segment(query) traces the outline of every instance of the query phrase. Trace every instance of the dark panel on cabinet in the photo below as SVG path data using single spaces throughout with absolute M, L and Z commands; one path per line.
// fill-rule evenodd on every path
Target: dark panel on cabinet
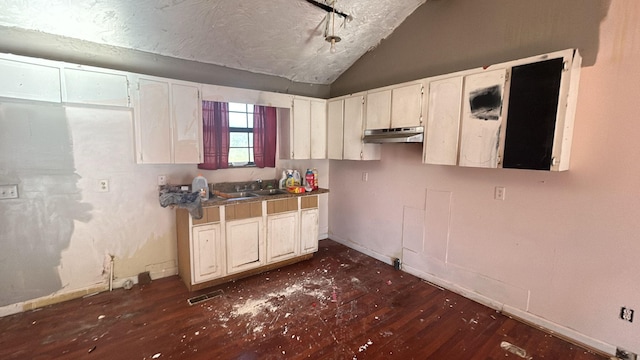
M 543 170 L 550 170 L 558 103 L 559 99 L 560 82 L 563 69 L 563 58 L 559 58 L 518 66 L 512 68 L 511 80 L 507 119 L 503 165 L 504 168 L 513 168 Z

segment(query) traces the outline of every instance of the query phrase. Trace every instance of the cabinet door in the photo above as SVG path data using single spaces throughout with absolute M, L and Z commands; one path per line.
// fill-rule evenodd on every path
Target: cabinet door
M 2 86 L 0 86 L 0 96 L 12 98 L 61 103 L 61 91 L 60 70 L 58 67 L 48 66 L 19 61 L 0 59 L 0 79 L 2 79 Z
M 552 165 L 553 150 L 562 74 L 564 69 L 564 58 L 557 58 L 513 67 L 511 72 L 510 87 L 505 139 L 503 167 L 540 170 L 550 170 Z
M 391 128 L 420 126 L 422 122 L 422 104 L 423 88 L 421 83 L 416 83 L 392 89 L 391 108 Z
M 140 163 L 151 164 L 167 164 L 171 163 L 171 137 L 169 83 L 164 81 L 145 79 L 140 78 L 138 85 L 138 103 L 136 107 L 136 130 L 138 130 L 136 148 L 138 153 L 137 160 Z
M 293 135 L 292 133 L 293 148 L 292 159 L 311 159 L 310 148 L 311 106 L 310 100 L 306 99 L 293 99 L 293 121 L 292 125 Z
M 365 129 L 369 130 L 380 129 L 388 129 L 391 125 L 391 118 L 392 100 L 391 89 L 378 91 L 368 92 L 366 96 L 366 124 Z
M 171 109 L 173 137 L 173 163 L 180 164 L 197 164 L 202 162 L 202 114 L 199 88 L 195 85 L 181 84 L 171 84 Z
M 192 268 L 192 278 L 194 284 L 214 279 L 225 275 L 224 269 L 222 251 L 222 243 L 221 224 L 214 224 L 198 226 L 194 226 L 192 230 L 192 242 L 191 246 Z
M 361 160 L 363 155 L 362 153 L 363 121 L 363 96 L 355 96 L 344 99 L 344 128 L 343 151 L 343 159 L 348 160 Z
M 344 99 L 327 101 L 327 154 L 329 159 L 339 160 L 343 159 L 343 141 L 344 137 L 343 132 L 344 106 Z
M 503 95 L 506 78 L 506 69 L 501 69 L 465 76 L 464 85 L 459 162 L 460 166 L 495 168 L 499 163 L 501 132 L 503 116 Z
M 228 221 L 226 224 L 226 232 L 225 236 L 226 240 L 227 262 L 227 273 L 230 274 L 259 267 L 265 263 L 264 248 L 264 235 L 262 217 L 257 218 L 251 218 L 240 220 Z
M 461 75 L 455 77 L 433 81 L 429 85 L 429 94 L 427 118 L 426 130 L 424 148 L 424 163 L 431 164 L 456 165 L 458 156 L 458 145 L 460 120 L 462 100 L 462 90 L 463 79 Z
M 318 250 L 318 243 L 319 211 L 316 207 L 316 209 L 301 210 L 300 227 L 300 232 L 301 254 L 305 254 L 315 252 Z
M 130 106 L 129 101 L 128 84 L 127 77 L 122 74 L 116 74 L 89 70 L 82 68 L 67 68 L 63 69 L 64 79 L 63 101 L 73 103 L 127 107 Z
M 269 263 L 284 260 L 298 255 L 299 251 L 298 224 L 298 211 L 268 216 L 267 221 L 267 262 Z
M 311 155 L 311 159 L 327 159 L 327 120 L 326 101 L 311 100 L 311 126 L 310 133 Z

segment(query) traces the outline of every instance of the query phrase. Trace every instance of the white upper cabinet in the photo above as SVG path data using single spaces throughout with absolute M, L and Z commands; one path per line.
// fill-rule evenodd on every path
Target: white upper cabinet
M 503 147 L 503 156 L 502 167 L 537 170 L 563 171 L 568 170 L 578 87 L 580 74 L 581 58 L 577 50 L 571 49 L 529 59 L 510 67 L 510 82 L 508 95 L 505 136 Z
M 344 99 L 328 100 L 327 103 L 327 155 L 328 159 L 339 160 L 343 160 L 343 151 L 344 131 L 343 127 L 344 117 Z
M 171 163 L 172 154 L 171 141 L 172 136 L 170 114 L 170 86 L 169 82 L 141 78 L 138 80 L 137 91 L 138 91 L 134 107 L 135 117 L 136 143 L 136 160 L 139 163 L 150 164 L 167 164 Z
M 329 159 L 360 160 L 376 160 L 380 159 L 380 153 L 379 144 L 364 144 L 362 139 L 364 131 L 365 93 L 356 94 L 332 99 L 328 101 L 328 153 Z
M 376 90 L 367 92 L 366 97 L 366 124 L 365 128 L 368 130 L 383 129 L 387 129 L 391 127 L 392 89 L 388 89 L 386 90 Z
M 321 99 L 314 99 L 297 97 L 293 99 L 291 116 L 280 116 L 280 157 L 284 159 L 326 159 L 327 155 L 327 130 L 326 101 Z
M 327 159 L 327 107 L 326 100 L 311 100 L 311 109 L 310 107 L 311 114 L 310 135 L 311 159 Z
M 364 93 L 352 95 L 344 98 L 343 119 L 343 160 L 380 160 L 380 144 L 366 144 L 363 142 L 364 126 L 364 112 L 365 102 Z
M 201 103 L 198 84 L 175 81 L 167 79 L 140 77 L 137 81 L 137 92 L 134 98 L 134 103 L 136 138 L 136 162 L 147 164 L 169 164 L 173 163 L 188 164 L 196 164 L 202 162 L 202 124 Z
M 408 84 L 401 85 L 392 89 L 391 110 L 391 128 L 411 127 L 420 126 L 422 123 L 423 105 L 423 86 L 422 82 L 417 82 Z
M 29 58 L 16 57 L 15 59 L 0 59 L 0 79 L 2 79 L 0 90 L 0 97 L 60 103 L 61 101 L 61 88 L 60 67 L 51 61 L 51 65 L 44 61 L 40 63 L 34 58 L 32 63 Z
M 423 163 L 481 167 L 560 171 L 568 170 L 581 62 L 581 58 L 577 50 L 570 49 L 561 51 L 465 71 L 429 79 L 428 112 L 423 157 Z
M 422 106 L 423 86 L 422 82 L 412 82 L 385 88 L 368 91 L 366 95 L 366 122 L 365 129 L 370 130 L 420 126 L 422 122 L 423 104 Z
M 199 96 L 199 88 L 196 84 L 172 83 L 171 86 L 171 114 L 173 138 L 173 163 L 180 164 L 189 164 L 202 162 L 203 142 L 202 127 L 202 103 Z
M 506 70 L 501 69 L 465 76 L 464 81 L 459 162 L 460 166 L 496 168 L 500 161 L 499 148 L 503 118 L 503 99 L 506 77 Z
M 291 159 L 310 159 L 311 155 L 310 142 L 311 114 L 311 104 L 309 100 L 297 98 L 293 100 L 293 123 L 292 129 L 293 135 L 291 139 L 293 151 L 291 155 Z
M 95 69 L 82 66 L 78 66 L 73 68 L 67 67 L 63 68 L 63 77 L 64 83 L 62 95 L 64 102 L 81 104 L 111 106 L 126 107 L 131 106 L 129 94 L 129 88 L 127 75 L 119 72 Z
M 461 112 L 463 76 L 455 76 L 430 82 L 428 94 L 428 107 L 423 154 L 424 155 L 423 162 L 429 164 L 452 165 L 457 165 L 458 151 L 459 129 Z

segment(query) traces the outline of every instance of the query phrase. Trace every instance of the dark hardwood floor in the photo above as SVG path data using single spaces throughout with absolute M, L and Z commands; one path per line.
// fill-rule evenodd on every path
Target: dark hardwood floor
M 449 291 L 440 289 L 383 263 L 329 240 L 323 240 L 314 259 L 199 292 L 189 293 L 178 277 L 165 278 L 128 290 L 120 289 L 27 312 L 0 318 L 0 359 L 349 359 L 545 359 L 606 359 Z M 222 289 L 222 295 L 190 306 L 186 299 Z

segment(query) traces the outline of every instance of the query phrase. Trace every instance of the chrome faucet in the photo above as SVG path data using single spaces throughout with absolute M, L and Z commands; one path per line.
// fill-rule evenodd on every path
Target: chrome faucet
M 260 190 L 264 189 L 263 188 L 263 180 L 259 178 L 256 181 Z

